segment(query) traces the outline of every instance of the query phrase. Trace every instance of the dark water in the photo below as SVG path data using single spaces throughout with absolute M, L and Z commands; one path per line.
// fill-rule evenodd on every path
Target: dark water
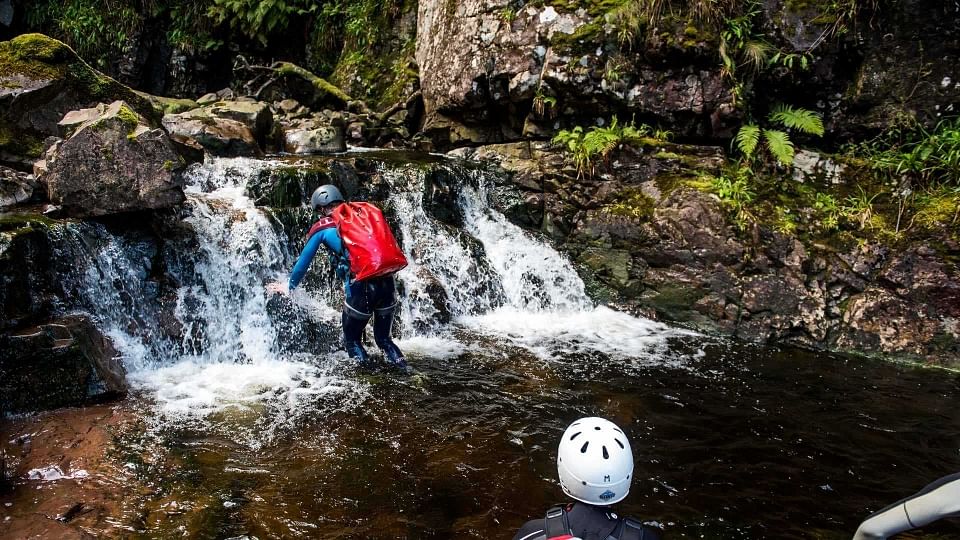
M 554 465 L 556 442 L 568 423 L 581 416 L 598 415 L 615 421 L 630 435 L 636 462 L 635 483 L 619 511 L 663 524 L 668 538 L 849 538 L 865 515 L 922 488 L 930 480 L 960 470 L 960 377 L 952 373 L 807 352 L 754 347 L 697 337 L 671 338 L 670 351 L 682 361 L 647 367 L 598 355 L 569 357 L 549 363 L 502 343 L 484 342 L 481 350 L 451 359 L 409 358 L 424 377 L 408 379 L 382 374 L 352 374 L 369 384 L 370 393 L 346 412 L 306 414 L 260 448 L 239 444 L 213 420 L 207 428 L 164 427 L 148 437 L 159 437 L 163 451 L 137 469 L 142 480 L 157 487 L 153 494 L 128 501 L 125 523 L 144 537 L 223 538 L 244 535 L 266 538 L 510 538 L 519 525 L 562 499 Z M 922 531 L 940 538 L 960 538 L 960 522 L 943 521 Z M 118 452 L 136 456 L 143 440 L 119 440 Z M 177 501 L 179 511 L 169 512 L 170 501 Z

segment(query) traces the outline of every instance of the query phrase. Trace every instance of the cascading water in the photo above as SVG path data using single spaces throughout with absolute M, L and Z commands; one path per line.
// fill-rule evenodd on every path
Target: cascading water
M 169 218 L 168 226 L 179 231 L 159 249 L 172 289 L 163 308 L 148 277 L 157 253 L 93 225 L 97 246 L 86 250 L 86 273 L 79 288 L 85 307 L 95 313 L 124 356 L 131 382 L 148 392 L 163 416 L 200 421 L 215 413 L 244 416 L 252 410 L 268 409 L 257 429 L 263 431 L 262 422 L 284 424 L 293 421 L 299 413 L 314 408 L 317 395 L 342 394 L 344 399 L 324 402 L 334 409 L 363 401 L 364 385 L 358 378 L 340 375 L 350 362 L 341 352 L 292 351 L 283 346 L 299 329 L 283 325 L 284 314 L 272 313 L 264 283 L 284 279 L 296 258 L 286 234 L 267 210 L 256 206 L 246 193 L 248 182 L 263 170 L 290 164 L 246 159 L 215 159 L 191 170 L 181 219 Z M 673 331 L 659 324 L 593 305 L 573 266 L 553 248 L 517 227 L 488 205 L 488 179 L 483 172 L 445 164 L 451 175 L 461 177 L 456 203 L 464 221 L 460 229 L 435 219 L 423 206 L 426 173 L 422 167 L 384 164 L 379 165 L 379 176 L 391 189 L 386 204 L 396 218 L 398 236 L 409 256 L 410 266 L 397 274 L 401 292 L 400 343 L 415 367 L 418 357 L 452 357 L 472 347 L 480 336 L 512 343 L 547 361 L 561 353 L 593 353 L 647 360 Z M 301 320 L 334 328 L 339 324 L 339 286 L 333 283 L 300 288 L 291 295 L 291 309 Z M 164 325 L 162 312 L 175 319 L 174 330 L 158 331 Z M 323 272 L 326 264 L 318 255 L 313 272 Z M 337 351 L 334 335 L 322 350 Z

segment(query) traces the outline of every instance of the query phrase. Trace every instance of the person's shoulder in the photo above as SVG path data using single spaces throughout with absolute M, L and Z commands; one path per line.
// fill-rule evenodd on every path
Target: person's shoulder
M 618 538 L 635 538 L 641 540 L 661 540 L 663 530 L 656 526 L 647 525 L 642 521 L 633 517 L 625 517 L 621 519 L 621 526 L 617 528 L 619 533 Z M 633 534 L 627 534 L 626 527 L 634 530 Z
M 522 526 L 520 528 L 514 536 L 512 540 L 533 540 L 544 533 L 544 520 L 541 518 L 528 521 Z

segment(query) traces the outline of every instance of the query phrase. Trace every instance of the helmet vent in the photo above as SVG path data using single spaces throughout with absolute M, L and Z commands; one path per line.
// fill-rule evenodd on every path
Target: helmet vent
M 597 431 L 600 431 L 602 428 L 600 426 L 596 426 L 593 428 Z
M 602 454 L 604 459 L 609 459 L 609 455 L 606 446 L 603 446 L 602 449 Z
M 569 440 L 573 440 L 577 437 L 583 433 L 578 431 L 572 435 L 571 435 Z
M 586 453 L 589 443 L 589 441 L 588 441 L 584 443 L 584 445 L 580 448 L 581 453 Z
M 624 449 L 625 447 L 623 443 L 618 439 L 614 438 L 615 442 L 619 445 L 621 449 Z

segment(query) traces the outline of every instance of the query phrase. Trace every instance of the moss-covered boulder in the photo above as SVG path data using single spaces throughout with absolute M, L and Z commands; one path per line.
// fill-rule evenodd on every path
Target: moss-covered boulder
M 89 66 L 68 46 L 59 41 L 40 34 L 25 34 L 0 43 L 0 161 L 19 162 L 38 159 L 46 149 L 45 138 L 59 135 L 58 123 L 68 111 L 94 106 L 98 102 L 126 101 L 135 111 L 153 120 L 159 117 L 148 99 Z
M 167 208 L 178 204 L 184 200 L 182 170 L 184 165 L 167 134 L 161 129 L 153 128 L 125 102 L 117 101 L 112 104 L 68 114 L 61 123 L 61 128 L 71 133 L 68 138 L 52 148 L 48 153 L 44 170 L 37 179 L 46 184 L 50 200 L 61 206 L 67 215 L 78 217 L 100 216 L 133 211 Z

